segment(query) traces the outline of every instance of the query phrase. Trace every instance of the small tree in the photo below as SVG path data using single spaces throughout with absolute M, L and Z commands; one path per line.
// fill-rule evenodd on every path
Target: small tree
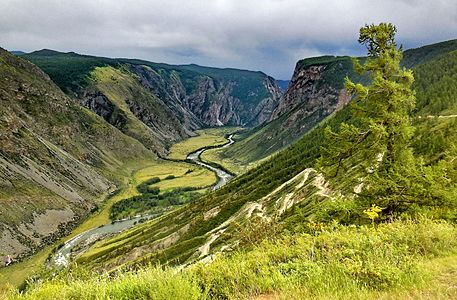
M 367 25 L 360 29 L 359 42 L 367 47 L 368 55 L 363 65 L 354 58 L 354 68 L 358 73 L 368 75 L 371 79 L 371 83 L 367 86 L 352 82 L 349 78 L 345 78 L 345 86 L 348 92 L 354 96 L 352 103 L 352 115 L 355 122 L 351 124 L 342 123 L 339 132 L 334 132 L 330 127 L 325 130 L 326 142 L 321 152 L 321 157 L 318 164 L 327 175 L 338 176 L 344 171 L 352 170 L 356 176 L 364 176 L 364 185 L 361 195 L 362 199 L 366 199 L 370 204 L 375 203 L 389 213 L 397 210 L 407 204 L 415 201 L 415 194 L 413 190 L 421 188 L 415 184 L 417 176 L 417 168 L 410 145 L 410 140 L 415 130 L 411 124 L 410 113 L 415 105 L 415 95 L 412 89 L 414 78 L 411 70 L 404 69 L 399 65 L 402 58 L 402 48 L 397 48 L 394 38 L 396 31 L 395 26 L 389 23 L 382 23 L 378 25 Z

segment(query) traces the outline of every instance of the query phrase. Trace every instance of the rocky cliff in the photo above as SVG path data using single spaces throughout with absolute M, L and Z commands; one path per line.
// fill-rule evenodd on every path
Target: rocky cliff
M 350 57 L 327 57 L 306 59 L 298 62 L 288 88 L 271 114 L 268 123 L 251 131 L 246 138 L 226 151 L 225 155 L 248 161 L 260 159 L 281 149 L 296 140 L 326 117 L 347 103 L 351 99 L 344 89 L 343 82 L 345 76 L 356 77 L 352 67 L 352 63 Z
M 251 162 L 265 157 L 291 144 L 326 117 L 331 114 L 349 101 L 349 97 L 344 89 L 344 79 L 347 75 L 352 81 L 367 83 L 368 78 L 359 76 L 354 70 L 351 57 L 322 56 L 300 60 L 297 64 L 294 73 L 287 90 L 272 113 L 267 124 L 253 129 L 242 136 L 242 140 L 226 151 L 222 156 L 246 162 Z M 403 55 L 402 66 L 415 69 L 433 59 L 441 57 L 457 49 L 457 40 L 451 40 L 435 44 L 427 45 L 419 48 L 406 50 Z M 422 97 L 418 97 L 419 103 Z
M 215 126 L 232 125 L 255 126 L 263 123 L 269 119 L 273 110 L 278 104 L 280 97 L 280 91 L 274 79 L 260 72 L 255 72 L 232 69 L 220 69 L 197 66 L 198 65 L 178 66 L 132 65 L 132 69 L 139 77 L 143 85 L 147 87 L 183 120 L 186 126 L 193 129 L 203 126 Z

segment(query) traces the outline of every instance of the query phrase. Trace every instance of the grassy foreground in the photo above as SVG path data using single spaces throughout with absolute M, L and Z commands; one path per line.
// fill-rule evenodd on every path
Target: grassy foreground
M 218 257 L 214 262 L 208 265 L 199 264 L 179 272 L 173 269 L 149 267 L 136 272 L 121 273 L 113 278 L 106 276 L 95 276 L 80 269 L 61 275 L 56 278 L 34 283 L 24 295 L 12 290 L 6 299 L 226 299 L 371 299 L 375 298 L 392 299 L 408 299 L 451 298 L 457 296 L 455 286 L 457 279 L 453 275 L 457 270 L 457 227 L 449 223 L 421 219 L 417 221 L 397 221 L 376 226 L 351 226 L 310 224 L 306 233 L 287 234 L 277 239 L 266 240 L 259 245 Z

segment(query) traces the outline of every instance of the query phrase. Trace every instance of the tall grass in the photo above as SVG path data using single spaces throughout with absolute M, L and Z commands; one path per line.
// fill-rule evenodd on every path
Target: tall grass
M 120 274 L 113 278 L 93 276 L 85 279 L 65 276 L 35 284 L 24 294 L 10 294 L 9 299 L 216 299 L 252 298 L 261 295 L 271 295 L 280 298 L 310 299 L 333 299 L 368 298 L 376 292 L 387 296 L 391 292 L 424 287 L 434 275 L 434 268 L 427 268 L 425 262 L 433 262 L 433 259 L 451 255 L 457 250 L 457 227 L 448 223 L 422 219 L 417 221 L 397 221 L 376 226 L 352 226 L 330 225 L 311 226 L 311 233 L 287 234 L 275 241 L 266 241 L 248 250 L 239 250 L 227 255 L 222 255 L 209 265 L 199 264 L 179 272 L 175 270 L 152 267 L 135 272 Z
M 201 294 L 198 286 L 187 273 L 174 274 L 171 270 L 162 270 L 161 268 L 153 267 L 147 269 L 141 270 L 134 273 L 130 272 L 119 274 L 113 279 L 106 275 L 91 277 L 87 279 L 70 276 L 41 283 L 37 283 L 29 292 L 24 295 L 16 293 L 9 296 L 10 299 L 198 299 Z

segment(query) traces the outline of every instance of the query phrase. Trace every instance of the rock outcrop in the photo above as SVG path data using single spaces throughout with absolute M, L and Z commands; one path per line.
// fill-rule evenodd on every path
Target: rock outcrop
M 255 84 L 251 90 L 245 90 L 243 94 L 238 91 L 239 81 L 232 78 L 214 77 L 204 74 L 204 70 L 200 73 L 188 70 L 166 70 L 161 72 L 144 65 L 133 65 L 132 68 L 139 77 L 142 84 L 149 89 L 180 117 L 186 129 L 194 129 L 202 126 L 216 126 L 231 125 L 254 126 L 261 124 L 269 120 L 272 112 L 279 102 L 281 94 L 274 79 L 263 74 L 257 74 L 257 72 L 250 72 L 257 76 Z M 224 72 L 236 72 L 239 70 L 224 70 Z
M 263 158 L 291 144 L 329 115 L 350 101 L 350 97 L 344 88 L 343 84 L 345 76 L 353 76 L 354 73 L 350 57 L 323 57 L 307 59 L 298 62 L 287 90 L 281 98 L 278 104 L 270 114 L 267 124 L 252 131 L 251 136 L 236 144 L 226 151 L 225 155 L 244 159 L 248 162 Z

